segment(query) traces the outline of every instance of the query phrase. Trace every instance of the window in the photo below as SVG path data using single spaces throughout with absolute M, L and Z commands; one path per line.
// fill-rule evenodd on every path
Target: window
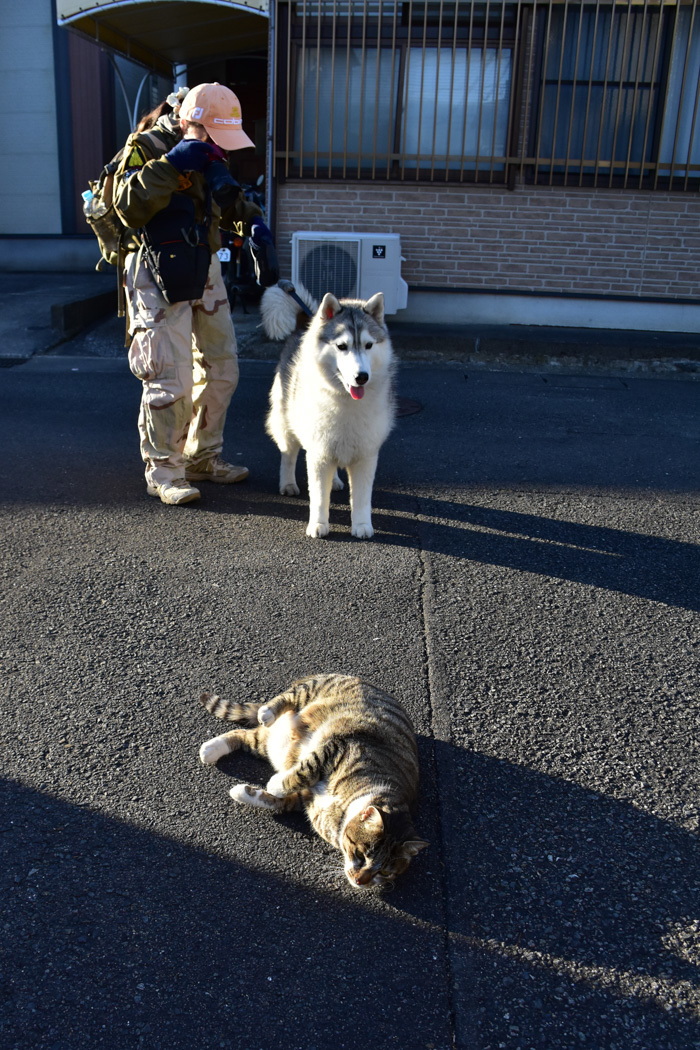
M 369 158 L 383 158 L 391 152 L 396 114 L 398 70 L 389 50 L 364 51 L 356 47 L 336 50 L 327 47 L 306 50 L 297 68 L 296 97 L 299 101 L 295 115 L 294 144 L 295 153 L 303 159 L 312 158 L 316 169 L 330 168 L 335 173 L 346 174 L 362 168 Z
M 690 178 L 697 180 L 700 176 L 700 11 L 695 4 L 678 9 L 669 65 L 668 85 L 663 115 L 659 155 L 658 176 L 669 177 L 669 185 L 674 186 L 673 178 L 682 178 L 684 188 L 688 187 Z
M 426 51 L 412 47 L 408 51 L 404 83 L 401 151 L 405 168 L 418 168 L 423 161 L 434 167 L 477 172 L 479 167 L 502 171 L 506 157 L 512 68 L 512 50 L 495 48 L 463 49 L 434 48 Z
M 286 44 L 286 61 L 277 62 L 295 88 L 287 101 L 291 141 L 285 150 L 288 173 L 319 176 L 418 179 L 503 178 L 508 151 L 517 4 L 494 2 L 364 3 L 357 0 L 287 4 L 287 25 L 281 12 L 282 33 Z
M 700 187 L 700 0 L 412 0 L 394 3 L 378 0 L 280 0 L 276 39 L 275 174 L 284 177 L 495 182 L 512 183 L 516 177 L 534 183 L 696 190 Z
M 700 153 L 700 127 L 697 118 L 700 63 L 700 26 L 695 3 L 682 6 L 646 2 L 604 3 L 601 2 L 550 4 L 541 14 L 541 77 L 533 147 L 535 180 L 583 184 L 639 186 L 657 185 L 661 177 L 682 175 L 687 182 Z

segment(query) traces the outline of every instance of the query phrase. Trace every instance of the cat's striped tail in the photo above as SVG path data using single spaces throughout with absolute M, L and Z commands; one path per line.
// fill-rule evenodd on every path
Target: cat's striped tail
M 262 704 L 253 702 L 241 703 L 224 700 L 217 695 L 212 696 L 206 692 L 200 695 L 200 701 L 207 711 L 220 719 L 254 726 L 258 726 L 258 710 Z

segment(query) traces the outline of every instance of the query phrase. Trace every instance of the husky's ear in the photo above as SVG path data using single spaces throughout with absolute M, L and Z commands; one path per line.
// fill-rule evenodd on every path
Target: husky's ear
M 369 299 L 364 305 L 364 311 L 373 316 L 378 323 L 383 324 L 384 318 L 384 298 L 383 293 L 379 292 Z
M 331 293 L 326 293 L 321 303 L 319 310 L 321 317 L 325 320 L 330 320 L 340 312 L 341 308 L 340 304 L 336 297 Z

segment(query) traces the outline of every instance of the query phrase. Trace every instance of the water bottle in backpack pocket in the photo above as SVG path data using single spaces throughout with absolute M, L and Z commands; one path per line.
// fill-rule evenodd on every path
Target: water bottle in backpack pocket
M 114 266 L 118 265 L 119 249 L 126 230 L 123 224 L 116 214 L 113 203 L 113 194 L 114 176 L 124 151 L 120 151 L 103 169 L 98 179 L 90 181 L 90 189 L 82 194 L 84 216 L 97 238 L 101 254 L 95 269 L 103 273 L 107 264 Z

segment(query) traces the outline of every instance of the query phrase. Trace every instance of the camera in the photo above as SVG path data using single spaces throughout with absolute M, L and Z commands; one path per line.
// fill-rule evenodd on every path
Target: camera
M 231 175 L 226 164 L 221 161 L 213 161 L 206 170 L 205 177 L 215 201 L 224 210 L 236 201 L 241 191 L 241 187 Z

